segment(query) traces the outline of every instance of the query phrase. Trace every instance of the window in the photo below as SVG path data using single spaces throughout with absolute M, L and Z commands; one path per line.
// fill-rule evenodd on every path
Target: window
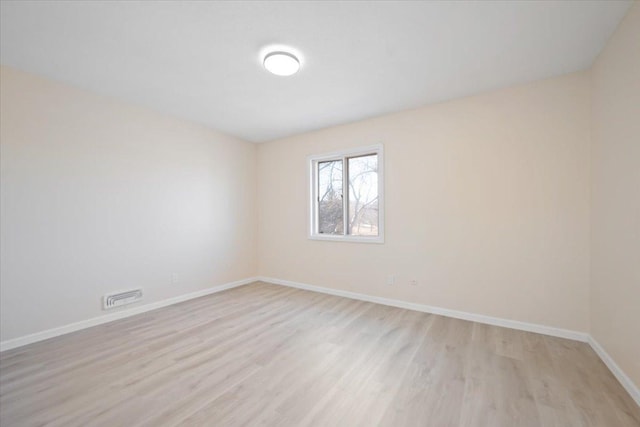
M 383 178 L 382 145 L 318 156 L 310 157 L 311 181 L 311 198 L 310 239 L 381 243 L 384 241 L 383 228 Z

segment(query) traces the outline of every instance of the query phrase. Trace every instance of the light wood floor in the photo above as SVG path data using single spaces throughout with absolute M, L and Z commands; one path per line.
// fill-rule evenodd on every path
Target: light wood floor
M 2 353 L 0 357 L 0 426 L 159 426 L 188 425 L 221 426 L 252 425 L 305 426 L 528 426 L 640 426 L 640 410 L 587 344 L 261 283 L 257 283 Z

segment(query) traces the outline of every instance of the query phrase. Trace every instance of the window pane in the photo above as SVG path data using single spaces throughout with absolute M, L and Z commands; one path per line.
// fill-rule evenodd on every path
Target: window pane
M 341 159 L 334 161 L 318 162 L 318 233 L 325 234 L 336 234 L 340 235 L 344 234 L 343 187 L 343 163 Z
M 378 158 L 377 154 L 348 158 L 349 190 L 349 214 L 350 234 L 357 236 L 378 236 L 379 213 L 378 192 Z

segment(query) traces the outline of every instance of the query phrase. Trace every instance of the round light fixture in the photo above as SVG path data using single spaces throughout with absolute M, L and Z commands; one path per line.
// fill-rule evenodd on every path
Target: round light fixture
M 271 52 L 265 56 L 263 64 L 266 69 L 272 73 L 279 76 L 289 76 L 295 74 L 300 69 L 300 64 L 297 58 L 293 55 L 286 52 L 279 51 L 277 52 Z

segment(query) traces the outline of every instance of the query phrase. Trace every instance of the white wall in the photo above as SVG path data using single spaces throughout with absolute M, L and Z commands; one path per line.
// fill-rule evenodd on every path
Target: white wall
M 266 143 L 258 147 L 259 251 L 259 275 L 476 313 L 580 331 L 589 330 L 589 171 L 590 109 L 588 73 L 578 73 L 516 87 Z M 308 240 L 308 171 L 306 156 L 377 143 L 385 144 L 386 242 L 382 245 Z M 396 286 L 385 285 L 386 275 L 397 275 Z M 419 279 L 419 287 L 409 286 L 410 279 Z
M 146 304 L 254 275 L 256 266 L 255 168 L 256 146 L 197 125 L 10 69 L 1 67 L 1 212 L 1 242 L 0 333 L 2 341 L 101 315 L 100 299 L 105 292 L 142 286 Z
M 640 388 L 640 3 L 635 2 L 593 67 L 592 164 L 592 265 L 591 300 L 592 322 L 592 334 L 595 338 L 634 382 Z

